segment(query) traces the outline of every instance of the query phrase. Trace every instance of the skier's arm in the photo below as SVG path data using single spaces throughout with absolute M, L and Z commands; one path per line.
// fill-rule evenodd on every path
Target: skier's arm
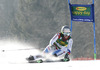
M 68 51 L 67 54 L 69 55 L 71 52 L 73 43 L 73 39 L 70 39 L 68 43 L 67 50 Z
M 59 34 L 58 32 L 57 35 L 56 33 L 50 41 L 48 46 L 44 49 L 44 53 L 49 53 L 51 51 L 51 47 L 54 43 L 54 41 L 55 43 L 58 38 Z
M 54 43 L 54 41 L 55 43 L 58 38 L 59 34 L 58 32 L 57 35 L 56 33 L 50 41 L 49 44 L 51 47 Z

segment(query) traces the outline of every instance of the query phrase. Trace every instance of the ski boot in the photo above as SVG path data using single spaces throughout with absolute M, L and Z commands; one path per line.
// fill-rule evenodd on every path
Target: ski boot
M 43 63 L 43 60 L 41 59 L 36 61 L 38 63 Z
M 61 59 L 61 61 L 66 62 L 70 61 L 70 59 L 68 58 L 63 58 L 65 59 Z
M 25 59 L 29 60 L 34 60 L 34 56 L 31 55 L 27 58 Z
M 40 55 L 33 56 L 31 55 L 27 58 L 25 59 L 30 63 L 42 63 L 43 61 L 41 58 L 43 57 Z
M 67 53 L 64 58 L 65 59 L 61 59 L 61 61 L 66 62 L 71 60 L 69 58 Z

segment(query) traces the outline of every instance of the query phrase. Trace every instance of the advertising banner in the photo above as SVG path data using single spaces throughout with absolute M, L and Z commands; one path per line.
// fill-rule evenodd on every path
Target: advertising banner
M 76 21 L 89 22 L 94 22 L 94 7 L 93 9 L 94 5 L 93 4 L 89 5 L 85 5 L 75 4 L 68 4 L 70 5 L 71 19 L 72 21 Z

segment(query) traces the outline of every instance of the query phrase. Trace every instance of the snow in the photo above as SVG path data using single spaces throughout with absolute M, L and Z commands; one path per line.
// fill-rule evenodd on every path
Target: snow
M 33 49 L 30 50 L 32 47 L 28 45 L 22 43 L 9 41 L 0 41 L 0 50 L 1 48 L 0 55 L 0 70 L 35 70 L 33 69 L 38 70 L 90 70 L 99 69 L 100 60 L 90 60 L 86 61 L 88 60 L 82 61 L 72 61 L 72 60 L 68 62 L 62 62 L 46 63 L 29 63 L 24 59 L 27 57 L 31 54 L 35 55 L 35 54 L 39 53 L 39 50 Z M 29 49 L 29 50 L 23 50 L 25 49 Z
M 69 62 L 63 62 L 49 63 L 45 63 L 37 64 L 39 63 L 33 64 L 27 64 L 29 63 L 21 64 L 0 64 L 2 67 L 0 67 L 0 70 L 35 70 L 33 69 L 38 70 L 90 70 L 99 69 L 99 67 L 100 61 L 71 61 Z

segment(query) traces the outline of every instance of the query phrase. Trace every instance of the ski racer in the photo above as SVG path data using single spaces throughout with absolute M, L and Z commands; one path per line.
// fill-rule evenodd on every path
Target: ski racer
M 71 33 L 70 28 L 66 25 L 64 26 L 62 26 L 61 31 L 60 33 L 55 34 L 51 40 L 50 41 L 48 46 L 44 49 L 43 53 L 51 53 L 52 51 L 52 55 L 54 55 L 56 57 L 64 55 L 64 59 L 61 60 L 64 61 L 69 61 L 70 60 L 68 55 L 70 55 L 72 47 L 73 41 L 73 39 L 71 37 Z M 32 60 L 30 59 L 34 60 L 40 57 L 42 57 L 38 55 L 36 56 L 31 56 L 27 59 Z

